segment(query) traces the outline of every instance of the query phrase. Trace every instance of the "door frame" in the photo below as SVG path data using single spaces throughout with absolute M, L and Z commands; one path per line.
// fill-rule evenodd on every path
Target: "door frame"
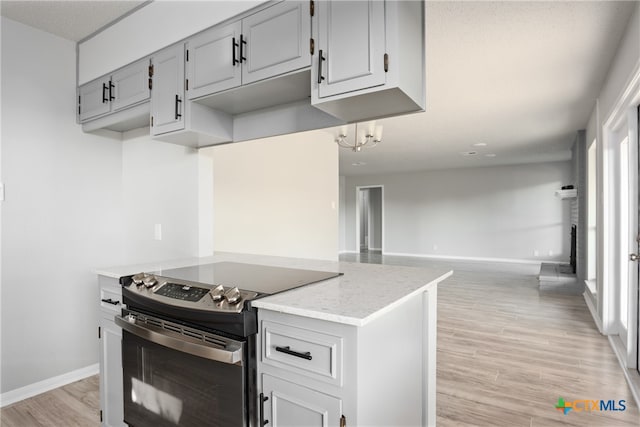
M 626 88 L 613 107 L 608 117 L 602 125 L 602 193 L 602 199 L 597 202 L 599 206 L 597 220 L 599 230 L 598 235 L 599 242 L 598 249 L 601 259 L 602 268 L 597 271 L 598 281 L 602 284 L 597 293 L 603 297 L 598 299 L 598 306 L 602 321 L 602 332 L 606 335 L 617 335 L 616 323 L 617 311 L 616 307 L 617 289 L 616 285 L 617 275 L 616 269 L 621 260 L 616 257 L 617 252 L 616 225 L 619 215 L 616 203 L 616 192 L 620 190 L 616 185 L 617 173 L 616 155 L 614 151 L 619 142 L 616 137 L 616 132 L 623 124 L 628 126 L 628 136 L 631 156 L 638 162 L 638 116 L 637 109 L 640 102 L 640 69 L 636 68 L 632 78 Z M 626 342 L 622 343 L 626 350 L 624 361 L 627 368 L 637 368 L 638 354 L 638 281 L 636 280 L 629 288 L 629 310 Z M 631 180 L 636 183 L 638 179 L 638 168 L 629 171 Z M 621 257 L 629 254 L 620 254 Z
M 356 194 L 355 225 L 356 225 L 355 230 L 355 248 L 357 253 L 360 253 L 360 212 L 361 208 L 359 195 L 361 190 L 365 189 L 376 188 L 381 188 L 381 253 L 384 254 L 385 252 L 385 233 L 384 190 L 384 185 L 366 185 L 364 186 L 356 186 Z

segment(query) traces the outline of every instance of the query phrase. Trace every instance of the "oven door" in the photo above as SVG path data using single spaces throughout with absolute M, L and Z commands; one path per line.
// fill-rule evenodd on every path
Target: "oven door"
M 244 343 L 206 333 L 199 337 L 196 330 L 172 323 L 144 316 L 136 317 L 131 314 L 123 317 L 116 315 L 116 323 L 123 328 L 122 349 L 124 400 L 124 421 L 131 427 L 196 426 L 247 427 L 245 404 L 246 388 L 246 376 L 243 361 Z

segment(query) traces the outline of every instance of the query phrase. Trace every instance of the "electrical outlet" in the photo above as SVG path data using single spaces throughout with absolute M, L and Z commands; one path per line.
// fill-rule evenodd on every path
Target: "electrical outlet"
M 539 257 L 539 251 L 536 249 L 534 249 L 533 254 L 534 257 Z
M 438 250 L 438 245 L 436 244 L 433 245 L 433 250 L 436 251 Z
M 162 240 L 162 228 L 161 224 L 155 224 L 154 227 L 154 239 L 159 241 Z
M 550 257 L 555 255 L 554 254 L 553 250 L 549 250 L 548 252 L 548 256 Z

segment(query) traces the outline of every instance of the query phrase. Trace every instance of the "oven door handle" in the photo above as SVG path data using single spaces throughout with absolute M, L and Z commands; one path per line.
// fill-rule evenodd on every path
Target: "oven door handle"
M 222 337 L 219 338 L 227 343 L 226 348 L 222 348 L 193 338 L 183 336 L 180 334 L 140 322 L 138 320 L 116 315 L 115 318 L 115 323 L 126 331 L 141 338 L 174 350 L 190 354 L 212 360 L 228 364 L 235 364 L 242 365 L 242 359 L 243 353 L 242 344 Z

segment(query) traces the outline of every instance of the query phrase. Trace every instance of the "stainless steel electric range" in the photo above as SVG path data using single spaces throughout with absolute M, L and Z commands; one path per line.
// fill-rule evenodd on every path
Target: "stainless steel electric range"
M 230 262 L 219 262 L 210 264 L 145 273 L 122 277 L 124 308 L 115 321 L 123 330 L 122 348 L 124 396 L 124 421 L 132 427 L 189 426 L 252 427 L 258 426 L 256 380 L 256 347 L 257 321 L 256 310 L 250 306 L 252 300 L 338 276 L 341 273 L 287 268 Z

